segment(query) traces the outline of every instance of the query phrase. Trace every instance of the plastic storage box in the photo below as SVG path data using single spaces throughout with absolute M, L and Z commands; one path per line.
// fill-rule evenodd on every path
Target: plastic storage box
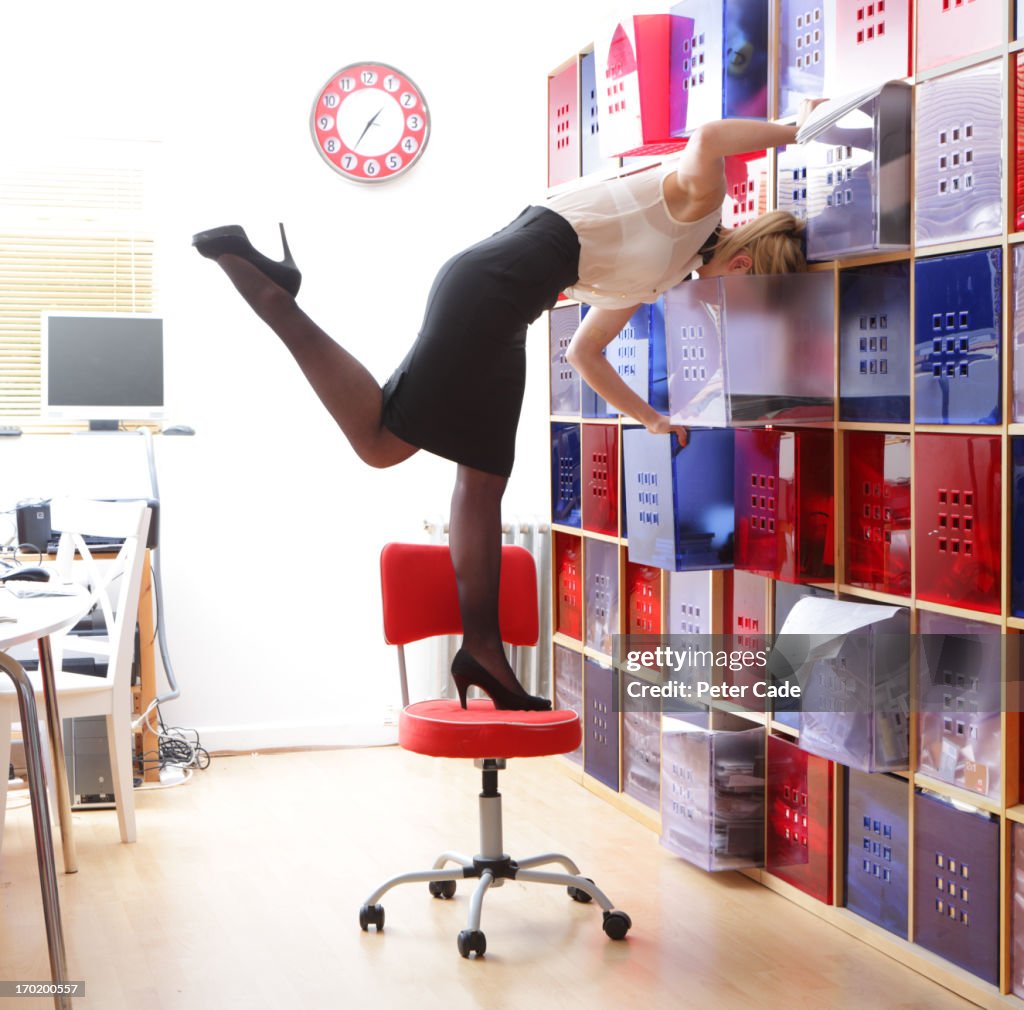
M 628 530 L 630 560 L 675 571 L 727 567 L 732 565 L 732 542 L 734 531 L 733 498 L 733 432 L 728 430 L 690 430 L 687 447 L 681 448 L 675 435 L 653 435 L 644 429 L 630 428 L 623 431 L 623 463 L 625 478 L 625 507 Z
M 998 248 L 916 260 L 915 267 L 915 420 L 919 423 L 995 424 L 1002 419 L 1002 251 Z
M 921 433 L 915 437 L 915 517 L 914 546 L 917 596 L 925 600 L 994 613 L 1000 610 L 1001 441 L 999 436 Z
M 918 791 L 914 800 L 915 829 L 914 840 L 914 904 L 915 942 L 993 984 L 999 981 L 999 821 L 988 814 L 974 813 L 956 809 L 946 799 Z
M 763 118 L 767 115 L 768 73 L 768 6 L 758 0 L 684 0 L 670 8 L 677 17 L 673 24 L 673 57 L 681 62 L 681 74 L 671 82 L 671 122 L 673 136 L 681 136 L 706 123 L 732 117 Z
M 861 916 L 906 939 L 908 934 L 909 858 L 908 787 L 904 781 L 888 775 L 875 775 L 849 770 L 847 774 L 846 813 L 847 837 L 846 866 L 846 906 Z
M 829 260 L 857 253 L 905 249 L 910 245 L 910 197 L 911 86 L 893 80 L 866 96 L 858 107 L 832 125 L 822 126 L 807 135 L 808 176 L 807 255 L 809 260 Z
M 833 432 L 821 429 L 771 429 L 737 430 L 735 444 L 735 501 L 736 543 L 734 559 L 735 567 L 790 582 L 827 582 L 833 578 L 833 488 Z
M 911 452 L 909 435 L 867 431 L 848 431 L 844 433 L 845 442 L 846 540 L 846 583 L 875 591 L 909 596 L 911 587 Z
M 666 719 L 662 737 L 661 782 L 662 846 L 707 871 L 718 871 L 763 865 L 765 810 L 764 773 L 764 729 L 760 727 L 708 731 L 674 719 Z
M 583 723 L 583 684 L 582 655 L 556 643 L 553 647 L 554 697 L 554 709 L 573 710 Z M 566 756 L 578 764 L 583 764 L 583 744 L 581 739 L 580 746 Z
M 915 89 L 915 229 L 917 246 L 1001 235 L 1003 201 L 1002 110 L 1004 86 L 1001 61 L 994 61 L 919 83 Z M 980 7 L 990 0 L 975 0 L 963 9 Z
M 566 358 L 567 349 L 580 323 L 580 305 L 555 306 L 549 313 L 549 341 L 551 366 L 550 409 L 552 414 L 579 415 L 581 406 L 581 379 L 579 374 Z
M 920 610 L 918 617 L 918 664 L 917 668 L 919 749 L 918 772 L 998 801 L 1000 797 L 1002 635 L 998 626 Z
M 889 421 L 907 423 L 910 418 L 910 337 L 909 267 L 906 261 L 844 270 L 840 272 L 839 332 L 840 336 L 840 418 L 845 421 Z
M 796 603 L 786 621 L 777 648 L 783 649 L 802 689 L 799 728 L 801 749 L 866 772 L 905 770 L 909 767 L 910 659 L 909 616 L 905 608 L 823 599 L 806 598 Z
M 833 764 L 807 753 L 789 741 L 769 735 L 767 748 L 766 833 L 765 865 L 770 872 L 820 901 L 830 903 L 832 899 L 833 826 L 832 817 Z
M 670 414 L 674 423 L 713 427 L 793 422 L 830 424 L 833 420 L 834 348 L 834 296 L 832 275 L 817 272 L 699 279 L 680 284 L 665 294 L 665 310 Z M 792 368 L 793 361 L 800 361 L 801 368 Z
M 657 810 L 660 806 L 660 764 L 661 716 L 660 712 L 631 697 L 627 689 L 629 683 L 637 679 L 628 674 L 623 674 L 622 718 L 621 726 L 622 740 L 622 762 L 621 777 L 622 791 L 650 808 Z
M 680 148 L 682 144 L 671 122 L 671 95 L 682 90 L 683 71 L 682 56 L 684 39 L 693 24 L 688 20 L 662 13 L 646 15 L 630 15 L 619 21 L 607 22 L 596 35 L 594 48 L 599 130 L 599 150 L 603 157 L 666 153 Z
M 589 648 L 608 656 L 612 655 L 612 636 L 619 634 L 619 547 L 615 544 L 587 538 L 584 547 L 585 552 L 584 567 L 585 595 L 584 606 L 586 634 L 585 643 Z
M 586 657 L 584 661 L 584 771 L 614 790 L 619 791 L 619 731 L 618 676 L 615 670 Z

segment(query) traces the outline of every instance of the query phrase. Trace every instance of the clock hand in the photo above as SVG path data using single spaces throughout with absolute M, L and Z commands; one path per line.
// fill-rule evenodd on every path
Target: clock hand
M 383 111 L 383 106 L 377 112 L 367 123 L 359 137 L 353 146 L 353 150 L 357 147 L 371 126 L 375 125 L 376 120 Z

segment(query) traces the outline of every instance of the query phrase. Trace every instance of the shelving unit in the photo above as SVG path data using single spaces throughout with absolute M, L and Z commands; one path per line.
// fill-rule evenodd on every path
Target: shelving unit
M 562 764 L 580 784 L 659 833 L 665 829 L 665 778 L 655 804 L 653 735 L 629 708 L 607 637 L 624 632 L 758 635 L 777 631 L 797 596 L 814 594 L 906 608 L 911 633 L 936 629 L 950 616 L 1000 633 L 999 715 L 981 732 L 998 736 L 991 780 L 945 781 L 921 762 L 921 714 L 910 712 L 910 770 L 867 775 L 804 753 L 792 714 L 726 711 L 727 705 L 693 706 L 702 731 L 748 726 L 764 728 L 763 761 L 754 770 L 765 779 L 766 865 L 740 871 L 830 923 L 984 1007 L 1024 1007 L 1024 922 L 1014 915 L 1014 895 L 1024 893 L 1024 803 L 1021 794 L 1021 700 L 1015 658 L 1024 621 L 1024 529 L 1014 532 L 1014 515 L 1024 517 L 1024 500 L 1015 496 L 1015 462 L 1024 475 L 1024 457 L 1013 452 L 1024 434 L 1024 307 L 1024 274 L 1018 271 L 1024 222 L 1024 38 L 1010 0 L 922 0 L 889 13 L 894 31 L 909 32 L 912 141 L 910 248 L 854 254 L 809 266 L 833 277 L 835 327 L 832 424 L 833 476 L 833 579 L 797 586 L 739 570 L 637 573 L 624 523 L 623 434 L 634 422 L 624 417 L 590 416 L 586 395 L 574 410 L 559 396 L 558 340 L 552 341 L 552 424 L 579 427 L 603 425 L 617 429 L 615 468 L 619 482 L 618 531 L 595 532 L 564 510 L 555 514 L 552 560 L 555 702 L 576 706 L 585 720 L 583 751 Z M 915 377 L 915 318 L 921 262 L 981 250 L 996 250 L 1001 261 L 996 353 L 986 380 L 998 393 L 993 420 L 977 413 L 980 423 L 934 423 Z M 998 76 L 998 110 L 986 103 L 977 121 L 999 125 L 999 140 L 980 138 L 989 161 L 977 166 L 979 187 L 997 157 L 1000 223 L 991 235 L 977 237 L 984 224 L 948 240 L 915 213 L 923 180 L 938 191 L 942 181 L 920 163 L 927 146 L 918 138 L 920 89 L 957 72 L 965 74 L 964 92 Z M 876 408 L 859 417 L 841 397 L 858 384 L 843 368 L 842 310 L 857 277 L 900 263 L 905 271 L 905 320 L 888 320 L 887 336 L 906 401 L 881 418 Z M 928 557 L 941 514 L 991 537 L 993 585 L 984 589 L 938 576 Z M 771 118 L 793 113 L 798 83 L 785 33 L 802 13 L 791 0 L 771 0 L 768 103 Z M 890 514 L 858 524 L 868 502 L 854 498 L 849 470 L 863 464 L 873 435 L 903 460 L 877 478 L 906 496 Z M 818 17 L 834 15 L 842 34 L 839 77 L 856 91 L 856 18 L 875 25 L 887 0 L 870 4 L 817 5 Z M 800 212 L 778 183 L 795 153 L 771 151 L 746 166 L 757 213 L 776 207 Z M 955 448 L 967 437 L 988 439 L 992 472 L 971 477 L 969 508 L 936 507 L 958 478 Z M 601 663 L 620 697 L 617 727 L 606 726 L 606 704 L 592 712 L 584 667 Z M 806 866 L 792 874 L 772 818 L 798 823 L 810 809 Z M 602 595 L 588 585 L 588 550 L 596 543 L 617 563 L 613 585 L 603 568 Z M 870 541 L 869 526 L 887 546 L 886 577 L 881 578 L 870 555 L 851 550 L 850 531 Z M 639 171 L 660 159 L 656 156 L 597 165 L 591 156 L 588 178 Z M 557 69 L 563 86 L 587 57 L 592 82 L 594 53 L 583 49 Z M 978 530 L 975 496 L 989 493 L 996 528 Z M 956 852 L 947 819 L 984 834 Z M 977 51 L 963 56 L 955 47 L 977 16 Z M 727 226 L 738 222 L 740 184 L 731 187 L 723 219 Z M 935 802 L 929 793 L 974 808 L 990 820 Z M 617 782 L 606 774 L 609 747 L 617 748 Z M 911 698 L 917 698 L 923 672 L 911 668 Z M 604 641 L 596 647 L 592 609 L 612 609 L 595 617 Z M 585 495 L 588 460 L 580 452 L 579 478 Z M 959 343 L 941 361 L 960 368 Z M 593 94 L 580 90 L 580 109 L 589 109 Z M 579 310 L 562 302 L 552 315 Z M 559 325 L 562 349 L 572 331 Z M 555 188 L 580 184 L 563 175 Z M 597 757 L 603 781 L 591 774 Z M 962 104 L 946 118 L 962 117 Z

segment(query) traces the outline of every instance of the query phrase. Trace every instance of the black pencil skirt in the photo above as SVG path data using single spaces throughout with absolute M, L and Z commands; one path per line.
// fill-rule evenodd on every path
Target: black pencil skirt
M 410 351 L 383 387 L 383 424 L 402 440 L 454 462 L 504 477 L 511 473 L 526 373 L 525 340 L 528 325 L 555 304 L 558 294 L 578 280 L 579 244 L 575 230 L 563 217 L 545 207 L 528 207 L 506 228 L 450 259 L 440 270 L 431 289 L 421 329 Z

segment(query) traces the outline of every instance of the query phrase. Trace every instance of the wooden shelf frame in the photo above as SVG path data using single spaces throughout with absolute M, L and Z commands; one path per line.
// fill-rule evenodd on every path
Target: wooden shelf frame
M 1002 61 L 1003 222 L 1001 235 L 918 247 L 914 241 L 914 175 L 911 179 L 911 247 L 905 251 L 861 255 L 811 265 L 813 272 L 832 271 L 835 279 L 835 307 L 838 320 L 840 270 L 889 262 L 909 262 L 910 346 L 909 365 L 910 417 L 915 417 L 913 308 L 915 259 L 992 248 L 1001 248 L 1003 259 L 1002 318 L 1002 416 L 999 424 L 974 426 L 842 421 L 839 417 L 839 333 L 837 324 L 834 383 L 835 535 L 836 585 L 828 587 L 835 595 L 908 608 L 911 631 L 916 633 L 919 612 L 939 613 L 989 623 L 1009 637 L 1024 632 L 1024 618 L 1010 613 L 1011 523 L 1010 438 L 1024 436 L 1024 421 L 1013 418 L 1013 255 L 1016 244 L 1024 242 L 1024 231 L 1016 231 L 1014 208 L 1015 193 L 1014 96 L 1017 53 L 1024 59 L 1024 40 L 1015 40 L 1014 5 L 1006 0 L 1004 44 L 904 79 L 912 85 L 993 61 Z M 842 775 L 834 777 L 833 904 L 820 903 L 763 870 L 746 871 L 747 875 L 860 941 L 867 943 L 982 1007 L 1024 1009 L 1024 1002 L 1011 994 L 1012 829 L 1024 821 L 1020 776 L 1021 714 L 1019 692 L 1011 696 L 1004 680 L 1001 722 L 1000 798 L 993 800 L 932 778 L 917 769 L 918 731 L 916 711 L 911 718 L 910 771 L 895 775 L 906 782 L 909 835 L 909 942 L 847 910 L 844 906 L 845 795 Z M 997 435 L 1002 447 L 1001 607 L 995 614 L 919 599 L 913 550 L 910 594 L 905 597 L 851 585 L 845 578 L 844 451 L 847 431 L 875 431 L 908 434 L 911 442 L 911 489 L 915 482 L 914 463 L 916 434 L 936 432 Z M 913 882 L 914 794 L 920 787 L 997 816 L 1000 824 L 1000 877 L 1001 885 L 999 986 L 992 986 L 913 943 Z M 564 761 L 566 772 L 614 806 L 660 832 L 660 813 L 591 779 L 578 764 Z M 559 530 L 580 538 L 619 542 L 619 628 L 624 628 L 629 603 L 624 590 L 627 541 L 559 525 Z M 722 632 L 724 582 L 721 571 L 712 573 L 712 633 Z M 768 733 L 795 740 L 798 731 L 767 716 L 747 713 L 748 721 L 765 723 Z M 575 415 L 559 415 L 551 421 L 626 426 L 637 423 L 629 418 L 592 419 Z M 768 151 L 768 208 L 777 206 L 777 152 Z M 600 661 L 603 657 L 579 642 L 556 633 L 553 643 Z M 776 114 L 778 102 L 778 63 L 772 57 L 769 78 L 769 115 Z M 779 0 L 772 0 L 770 24 L 771 53 L 778 53 Z M 605 178 L 649 167 L 633 159 L 627 165 L 602 171 Z M 662 628 L 668 620 L 668 572 L 662 574 Z M 768 592 L 766 615 L 769 630 L 774 622 L 774 592 Z M 709 708 L 709 727 L 725 716 L 721 706 Z M 917 697 L 916 670 L 911 670 L 911 697 Z M 581 550 L 581 586 L 585 586 L 585 550 Z M 911 494 L 911 529 L 918 520 Z M 555 556 L 552 550 L 551 579 L 556 586 Z M 620 433 L 618 467 L 621 476 L 622 440 Z M 917 115 L 915 88 L 912 116 Z M 649 165 L 658 165 L 662 159 L 649 159 Z M 912 60 L 917 60 L 914 34 Z M 623 743 L 620 731 L 620 770 Z

